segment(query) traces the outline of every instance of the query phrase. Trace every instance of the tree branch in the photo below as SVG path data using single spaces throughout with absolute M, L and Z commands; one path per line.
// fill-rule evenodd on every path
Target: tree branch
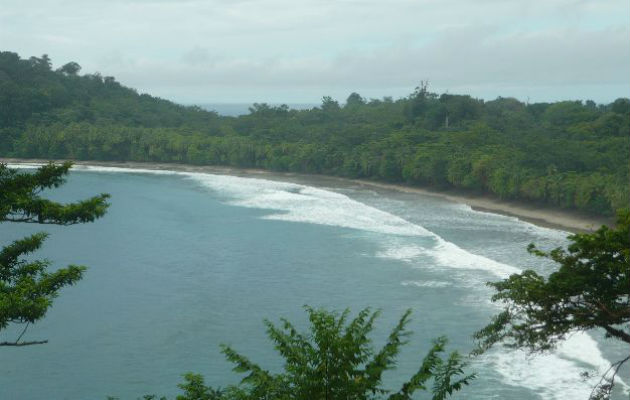
M 27 322 L 24 328 L 19 336 L 16 340 L 16 343 L 18 343 L 25 333 L 30 323 L 28 322 Z
M 600 393 L 603 391 L 607 396 L 611 393 L 614 386 L 614 381 L 617 374 L 621 366 L 630 359 L 630 356 L 627 357 L 614 363 L 607 369 L 598 382 L 593 388 L 589 397 L 589 399 L 595 399 L 596 392 L 600 389 Z M 603 381 L 607 381 L 611 383 L 607 387 L 603 387 L 602 384 Z M 611 370 L 613 370 L 612 376 L 610 378 L 606 377 Z
M 0 219 L 0 222 L 12 222 L 27 223 L 47 225 L 57 225 L 66 226 L 74 224 L 78 224 L 80 222 L 58 222 L 57 220 L 45 221 L 38 221 L 32 217 L 22 218 L 18 218 L 7 217 Z
M 608 325 L 604 325 L 603 327 L 606 331 L 608 334 L 621 340 L 625 342 L 630 343 L 630 334 L 627 333 L 620 329 L 617 329 L 612 327 Z
M 18 337 L 15 342 L 0 342 L 0 346 L 24 346 L 40 344 L 45 344 L 49 342 L 47 341 L 49 340 L 20 342 L 20 340 L 23 336 L 28 328 L 31 322 L 27 322 L 24 328 Z
M 24 346 L 35 345 L 40 344 L 44 344 L 48 343 L 48 340 L 44 340 L 40 341 L 32 341 L 17 343 L 19 342 L 0 342 L 0 346 L 13 346 L 17 347 Z

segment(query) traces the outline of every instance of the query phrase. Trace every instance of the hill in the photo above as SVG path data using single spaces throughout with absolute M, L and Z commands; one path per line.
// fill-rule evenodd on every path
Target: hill
M 320 106 L 305 110 L 291 109 L 287 106 L 253 105 L 248 115 L 228 117 L 194 107 L 186 107 L 124 87 L 112 77 L 95 74 L 80 74 L 80 65 L 71 61 L 55 71 L 48 56 L 25 58 L 11 52 L 0 52 L 0 156 L 9 157 L 183 163 L 202 165 L 217 165 L 333 175 L 445 189 L 454 188 L 472 192 L 490 194 L 502 199 L 513 199 L 607 215 L 629 204 L 630 100 L 623 97 L 609 104 L 577 101 L 527 104 L 510 97 L 487 101 L 464 95 L 430 93 L 425 82 L 406 98 L 363 99 L 358 93 L 351 93 L 344 105 L 324 96 Z

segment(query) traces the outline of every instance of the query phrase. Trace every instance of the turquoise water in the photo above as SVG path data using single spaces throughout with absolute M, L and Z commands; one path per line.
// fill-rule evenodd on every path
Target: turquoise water
M 73 172 L 67 184 L 49 194 L 53 199 L 71 201 L 105 191 L 112 195 L 110 213 L 95 223 L 68 227 L 44 226 L 51 235 L 38 257 L 47 257 L 58 266 L 74 263 L 90 266 L 86 276 L 78 285 L 65 289 L 45 319 L 28 330 L 25 340 L 50 339 L 47 345 L 0 350 L 0 399 L 101 399 L 110 394 L 129 400 L 147 393 L 174 396 L 184 371 L 203 373 L 208 383 L 221 386 L 239 381 L 219 351 L 219 343 L 227 343 L 263 366 L 276 370 L 282 365 L 265 336 L 262 320 L 286 317 L 303 328 L 307 325 L 302 305 L 357 311 L 368 306 L 383 310 L 373 338 L 378 346 L 406 308 L 413 308 L 412 339 L 400 357 L 398 369 L 388 374 L 386 383 L 394 388 L 417 367 L 431 339 L 445 333 L 450 339 L 450 348 L 466 353 L 472 348 L 471 334 L 483 326 L 498 309 L 488 301 L 492 291 L 483 284 L 527 267 L 548 273 L 552 265 L 528 255 L 525 248 L 532 241 L 545 248 L 566 244 L 565 233 L 528 224 L 513 218 L 484 213 L 433 197 L 383 191 L 379 192 L 326 179 L 283 183 L 283 177 L 260 179 L 203 174 L 138 171 L 84 167 Z M 587 399 L 592 381 L 583 381 L 579 375 L 585 369 L 604 369 L 626 349 L 600 339 L 601 335 L 577 334 L 555 353 L 531 358 L 523 353 L 497 349 L 472 363 L 479 377 L 459 398 L 476 399 Z M 43 228 L 35 225 L 1 224 L 0 245 Z M 18 335 L 10 329 L 0 339 L 5 340 Z

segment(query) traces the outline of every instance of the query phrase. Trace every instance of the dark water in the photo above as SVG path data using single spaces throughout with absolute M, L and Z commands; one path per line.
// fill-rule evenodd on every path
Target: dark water
M 86 276 L 77 286 L 65 288 L 46 318 L 28 331 L 26 340 L 50 339 L 49 345 L 0 350 L 0 399 L 103 399 L 107 394 L 132 399 L 147 393 L 174 396 L 183 373 L 192 371 L 204 374 L 208 383 L 221 386 L 239 381 L 219 351 L 219 343 L 227 343 L 263 366 L 276 370 L 282 365 L 265 336 L 262 320 L 286 317 L 301 327 L 307 326 L 302 305 L 357 311 L 368 306 L 383 310 L 373 337 L 379 346 L 405 309 L 413 308 L 412 340 L 399 359 L 399 368 L 387 375 L 386 383 L 394 388 L 413 372 L 434 337 L 444 334 L 450 338 L 449 347 L 467 353 L 472 347 L 471 334 L 488 322 L 497 309 L 489 301 L 491 291 L 483 284 L 529 266 L 547 272 L 551 266 L 526 254 L 525 247 L 533 241 L 546 248 L 566 243 L 563 232 L 539 228 L 512 218 L 477 212 L 436 198 L 397 193 L 379 193 L 350 186 L 324 189 L 302 184 L 214 175 L 139 173 L 103 168 L 73 172 L 68 183 L 50 194 L 54 199 L 68 201 L 107 191 L 112 195 L 110 212 L 97 223 L 67 227 L 1 224 L 0 244 L 44 228 L 52 234 L 37 257 L 48 257 L 57 266 L 73 263 L 89 265 Z M 480 377 L 458 397 L 470 399 L 587 399 L 592 382 L 583 382 L 578 374 L 587 369 L 604 368 L 626 350 L 614 343 L 600 341 L 598 333 L 573 336 L 557 353 L 528 359 L 525 354 L 496 349 L 471 365 Z M 2 331 L 1 341 L 15 337 L 17 330 Z

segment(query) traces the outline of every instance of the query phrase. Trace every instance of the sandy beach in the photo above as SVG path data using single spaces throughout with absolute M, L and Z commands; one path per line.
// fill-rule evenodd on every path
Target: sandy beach
M 540 226 L 562 230 L 569 232 L 591 232 L 603 225 L 611 225 L 615 222 L 613 218 L 589 215 L 575 211 L 555 209 L 550 207 L 520 202 L 502 200 L 488 196 L 479 196 L 453 191 L 440 191 L 424 188 L 366 180 L 349 179 L 331 176 L 276 172 L 258 169 L 250 169 L 214 166 L 199 166 L 179 164 L 157 163 L 89 161 L 72 161 L 77 165 L 86 165 L 129 168 L 197 172 L 232 175 L 246 177 L 264 177 L 270 179 L 302 183 L 308 183 L 323 186 L 346 186 L 350 185 L 386 191 L 396 191 L 438 197 L 445 200 L 469 205 L 474 210 L 512 216 Z M 1 163 L 45 163 L 51 160 L 0 158 Z M 60 162 L 65 160 L 54 160 Z

